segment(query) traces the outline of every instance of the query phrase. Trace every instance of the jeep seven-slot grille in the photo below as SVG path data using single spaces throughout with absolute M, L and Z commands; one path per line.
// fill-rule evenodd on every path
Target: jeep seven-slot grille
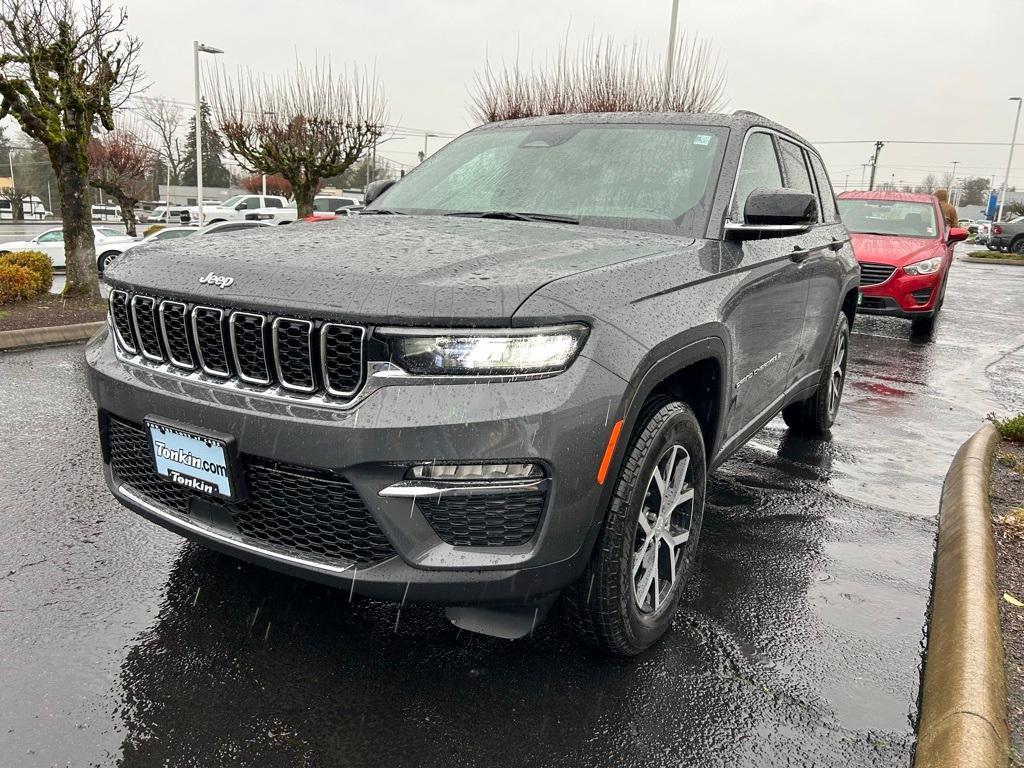
M 213 381 L 241 383 L 250 388 L 266 388 L 279 394 L 286 390 L 299 396 L 321 394 L 341 400 L 349 399 L 357 393 L 364 380 L 364 328 L 321 320 L 291 317 L 176 301 L 116 290 L 110 294 L 110 315 L 118 347 L 136 362 L 157 365 L 167 372 L 193 373 L 199 371 Z
M 244 454 L 238 458 L 243 463 L 247 495 L 244 499 L 233 501 L 213 499 L 179 485 L 155 472 L 149 439 L 143 426 L 110 416 L 106 438 L 112 470 L 118 481 L 135 494 L 180 516 L 191 517 L 195 500 L 222 507 L 230 518 L 229 533 L 237 533 L 250 543 L 315 560 L 352 562 L 362 565 L 380 562 L 394 556 L 394 550 L 352 484 L 343 478 L 313 469 L 280 465 Z
M 869 263 L 861 263 L 860 266 L 861 273 L 860 278 L 860 286 L 865 286 L 879 284 L 885 282 L 891 275 L 895 271 L 895 267 L 890 265 Z

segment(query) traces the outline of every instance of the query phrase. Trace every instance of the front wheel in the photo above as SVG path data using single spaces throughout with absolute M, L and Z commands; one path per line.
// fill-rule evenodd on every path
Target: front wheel
M 833 328 L 832 338 L 816 391 L 810 398 L 787 406 L 782 410 L 783 419 L 792 432 L 802 434 L 821 436 L 827 434 L 834 422 L 839 408 L 845 384 L 850 333 L 848 321 L 844 313 L 840 313 Z
M 566 591 L 567 617 L 582 641 L 602 651 L 621 656 L 637 655 L 659 640 L 670 627 L 685 584 L 694 569 L 704 506 L 706 471 L 703 437 L 698 421 L 686 403 L 658 397 L 644 408 L 625 454 L 602 531 L 583 576 Z

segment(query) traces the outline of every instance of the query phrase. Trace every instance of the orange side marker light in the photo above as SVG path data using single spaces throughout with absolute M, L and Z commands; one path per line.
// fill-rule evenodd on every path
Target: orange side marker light
M 599 485 L 603 485 L 609 468 L 622 427 L 623 421 L 620 419 L 613 425 L 603 457 L 597 475 L 597 481 Z

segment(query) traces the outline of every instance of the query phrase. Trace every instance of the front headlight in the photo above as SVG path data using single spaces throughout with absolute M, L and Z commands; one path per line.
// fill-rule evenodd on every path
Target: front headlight
M 439 331 L 428 329 L 381 328 L 376 332 L 388 340 L 393 361 L 414 375 L 509 375 L 560 372 L 570 365 L 582 347 L 588 332 L 585 325 L 571 325 L 525 329 L 490 330 L 476 329 Z
M 938 271 L 941 267 L 942 261 L 941 257 L 934 257 L 905 266 L 903 269 L 908 275 L 923 275 L 932 274 Z

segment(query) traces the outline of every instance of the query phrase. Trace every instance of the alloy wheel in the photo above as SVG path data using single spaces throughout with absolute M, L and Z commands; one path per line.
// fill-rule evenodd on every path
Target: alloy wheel
M 115 257 L 115 254 L 108 254 L 103 257 L 102 261 L 103 271 L 110 267 L 114 261 Z
M 832 363 L 829 390 L 829 413 L 834 416 L 838 409 L 843 389 L 845 374 L 845 361 L 847 344 L 845 334 L 839 334 Z
M 683 547 L 689 541 L 693 512 L 694 489 L 690 477 L 690 455 L 683 446 L 675 444 L 667 447 L 651 473 L 637 524 L 632 565 L 632 579 L 634 598 L 641 613 L 656 613 L 670 599 L 679 578 Z

